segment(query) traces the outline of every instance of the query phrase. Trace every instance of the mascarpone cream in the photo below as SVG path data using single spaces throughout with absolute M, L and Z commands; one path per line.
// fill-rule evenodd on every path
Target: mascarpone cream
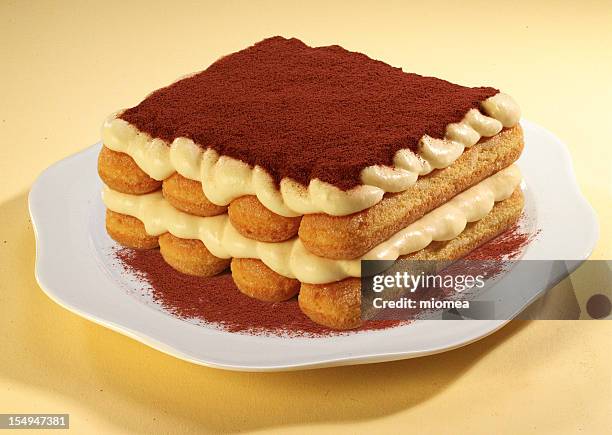
M 329 283 L 349 277 L 361 277 L 361 260 L 395 260 L 400 256 L 412 253 L 424 248 L 434 241 L 445 241 L 457 237 L 468 223 L 480 220 L 490 212 L 496 202 L 507 199 L 521 182 L 521 175 L 517 166 L 513 165 L 500 171 L 461 193 L 398 232 L 359 258 L 348 260 L 334 260 L 317 256 L 307 251 L 298 237 L 288 241 L 277 243 L 261 242 L 244 237 L 231 225 L 227 214 L 211 217 L 198 217 L 177 210 L 166 201 L 160 191 L 144 195 L 131 195 L 114 191 L 105 186 L 102 193 L 104 203 L 110 210 L 135 217 L 142 221 L 148 234 L 159 235 L 168 232 L 179 238 L 200 239 L 212 254 L 221 258 L 258 258 L 274 271 L 286 277 L 295 278 L 302 282 L 316 284 Z
M 448 167 L 463 153 L 464 149 L 477 143 L 481 137 L 492 137 L 504 128 L 516 125 L 520 117 L 520 109 L 514 100 L 506 94 L 499 93 L 482 102 L 483 112 L 472 108 L 459 123 L 448 124 L 443 140 L 424 135 L 419 142 L 419 152 L 415 153 L 408 149 L 399 150 L 394 157 L 393 166 L 374 165 L 364 168 L 361 173 L 361 180 L 363 184 L 347 191 L 317 179 L 311 180 L 308 186 L 287 178 L 281 180 L 279 189 L 265 169 L 222 155 L 210 148 L 205 148 L 184 137 L 177 138 L 171 143 L 150 136 L 113 114 L 103 125 L 102 134 L 104 145 L 113 150 L 130 155 L 141 169 L 156 180 L 162 180 L 177 172 L 187 178 L 201 182 L 204 193 L 209 200 L 218 205 L 226 205 L 234 199 L 246 195 L 255 195 L 265 207 L 280 215 L 290 217 L 313 213 L 324 213 L 336 216 L 348 215 L 368 208 L 379 202 L 386 192 L 401 192 L 413 185 L 419 177 L 437 169 Z

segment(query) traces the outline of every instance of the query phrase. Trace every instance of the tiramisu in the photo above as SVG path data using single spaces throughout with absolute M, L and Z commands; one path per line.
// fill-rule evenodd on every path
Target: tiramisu
M 135 107 L 115 113 L 103 124 L 103 146 L 99 159 L 99 174 L 104 182 L 103 199 L 107 209 L 106 225 L 109 235 L 122 245 L 139 249 L 159 248 L 165 261 L 181 273 L 211 277 L 230 267 L 235 283 L 242 292 L 259 300 L 278 302 L 298 296 L 302 311 L 315 322 L 340 330 L 359 327 L 361 259 L 395 260 L 401 257 L 432 259 L 457 259 L 514 225 L 522 210 L 521 175 L 514 163 L 524 147 L 519 108 L 512 98 L 490 87 L 468 88 L 435 78 L 410 73 L 337 46 L 311 48 L 298 40 L 274 37 L 222 58 L 204 70 L 154 92 Z

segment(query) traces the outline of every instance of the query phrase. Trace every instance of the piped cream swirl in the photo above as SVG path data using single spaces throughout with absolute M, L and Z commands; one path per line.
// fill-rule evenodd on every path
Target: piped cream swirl
M 103 193 L 103 201 L 110 210 L 136 217 L 143 222 L 147 233 L 151 235 L 158 235 L 169 232 L 179 238 L 200 239 L 212 254 L 221 258 L 258 258 L 274 271 L 289 278 L 296 278 L 302 282 L 317 284 L 337 281 L 349 277 L 359 277 L 361 273 L 361 259 L 395 260 L 400 256 L 415 252 L 426 247 L 433 241 L 445 241 L 457 237 L 469 222 L 480 220 L 490 212 L 495 202 L 507 199 L 520 183 L 521 175 L 518 167 L 513 165 L 489 177 L 440 206 L 378 245 L 360 258 L 349 260 L 336 260 L 319 257 L 307 251 L 298 238 L 278 243 L 265 243 L 243 237 L 231 224 L 227 214 L 211 217 L 200 217 L 181 212 L 170 205 L 159 191 L 144 195 L 130 195 L 117 192 L 105 186 Z
M 520 109 L 514 100 L 506 94 L 499 93 L 484 101 L 481 105 L 484 112 L 472 108 L 460 122 L 449 124 L 446 129 L 445 138 L 439 139 L 425 135 L 420 140 L 418 154 L 406 149 L 397 151 L 393 161 L 393 166 L 375 165 L 364 168 L 361 173 L 362 185 L 346 191 L 317 179 L 311 180 L 308 187 L 288 178 L 281 179 L 279 190 L 265 169 L 258 166 L 252 166 L 231 157 L 220 155 L 217 151 L 199 146 L 189 139 L 182 137 L 177 138 L 170 144 L 158 138 L 153 138 L 115 115 L 106 120 L 102 129 L 102 140 L 109 149 L 129 154 L 141 169 L 154 179 L 162 180 L 177 172 L 187 178 L 201 182 L 204 193 L 210 201 L 218 205 L 226 205 L 234 199 L 246 195 L 255 195 L 265 207 L 282 216 L 296 216 L 313 213 L 324 213 L 336 216 L 348 215 L 368 208 L 379 202 L 386 192 L 401 192 L 413 185 L 419 177 L 437 169 L 448 167 L 463 153 L 464 149 L 477 143 L 481 137 L 492 137 L 504 128 L 516 125 L 520 117 Z

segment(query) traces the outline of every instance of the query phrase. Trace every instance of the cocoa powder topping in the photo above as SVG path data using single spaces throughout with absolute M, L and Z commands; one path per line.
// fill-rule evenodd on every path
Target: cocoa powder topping
M 346 190 L 360 184 L 360 171 L 373 164 L 391 165 L 396 151 L 405 148 L 416 150 L 423 134 L 442 138 L 447 124 L 460 121 L 467 112 L 499 91 L 489 87 L 463 87 L 440 79 L 408 73 L 362 54 L 348 51 L 339 46 L 311 47 L 296 39 L 273 37 L 217 61 L 205 70 L 154 92 L 138 105 L 123 112 L 120 117 L 150 135 L 170 142 L 178 137 L 187 137 L 204 148 L 210 147 L 222 154 L 265 168 L 277 183 L 283 178 L 291 178 L 305 185 L 316 178 Z

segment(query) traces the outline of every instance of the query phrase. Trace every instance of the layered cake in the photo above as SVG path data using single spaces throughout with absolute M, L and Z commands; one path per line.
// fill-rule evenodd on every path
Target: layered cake
M 104 183 L 103 200 L 107 208 L 106 229 L 119 244 L 136 249 L 159 249 L 165 261 L 180 273 L 211 277 L 229 268 L 238 289 L 252 298 L 277 303 L 297 296 L 301 310 L 314 322 L 339 330 L 359 327 L 361 259 L 458 259 L 514 225 L 523 208 L 519 170 L 514 164 L 524 147 L 519 108 L 512 98 L 491 87 L 466 87 L 407 72 L 338 46 L 310 47 L 298 40 L 274 37 L 222 58 L 204 70 L 154 92 L 136 106 L 111 115 L 104 124 L 98 170 Z

